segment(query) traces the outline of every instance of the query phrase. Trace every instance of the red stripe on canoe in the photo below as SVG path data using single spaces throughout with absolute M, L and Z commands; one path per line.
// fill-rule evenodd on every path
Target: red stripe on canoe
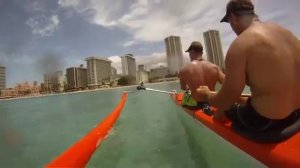
M 117 120 L 124 105 L 127 97 L 127 93 L 123 93 L 122 99 L 121 100 L 117 107 L 111 112 L 109 116 L 108 116 L 85 136 L 65 151 L 55 159 L 45 166 L 49 168 L 52 167 L 85 167 L 85 166 L 91 157 L 94 152 L 101 143 L 104 138 L 107 134 L 110 129 L 116 121 Z
M 270 144 L 262 143 L 257 143 L 243 137 L 239 135 L 231 128 L 230 124 L 226 124 L 213 120 L 213 118 L 207 115 L 200 110 L 195 111 L 184 108 L 183 109 L 192 116 L 194 114 L 197 119 L 206 126 L 229 142 L 236 146 L 264 164 L 269 167 L 289 167 L 293 168 L 296 167 L 300 167 L 300 134 L 299 132 L 287 140 L 279 143 L 268 143 Z M 176 95 L 172 96 L 177 105 L 181 106 L 181 102 L 183 94 Z

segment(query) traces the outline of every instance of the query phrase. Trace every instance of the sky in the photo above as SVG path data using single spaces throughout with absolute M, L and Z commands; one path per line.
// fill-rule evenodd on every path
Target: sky
M 6 66 L 6 73 L 7 87 L 13 87 L 16 83 L 37 81 L 42 82 L 44 73 L 51 71 L 62 70 L 82 64 L 86 67 L 85 58 L 92 56 L 107 58 L 112 61 L 112 66 L 117 68 L 118 73 L 121 73 L 121 62 L 119 57 L 128 53 L 132 53 L 136 59 L 137 64 L 145 64 L 149 69 L 162 65 L 166 65 L 166 59 L 164 39 L 171 35 L 181 36 L 182 50 L 186 50 L 191 42 L 197 40 L 204 44 L 203 33 L 210 29 L 215 29 L 220 31 L 224 54 L 236 36 L 231 29 L 229 24 L 219 22 L 225 13 L 227 0 L 102 0 L 0 0 L 0 65 Z M 290 30 L 300 40 L 300 0 L 253 0 L 256 12 L 262 21 L 274 22 Z M 184 59 L 188 61 L 188 54 L 184 52 Z

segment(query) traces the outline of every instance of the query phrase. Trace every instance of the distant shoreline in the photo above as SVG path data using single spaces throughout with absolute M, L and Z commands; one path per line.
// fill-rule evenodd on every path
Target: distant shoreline
M 51 94 L 44 94 L 29 96 L 16 97 L 12 98 L 8 98 L 0 99 L 0 102 L 7 101 L 19 100 L 24 99 L 38 98 L 52 96 L 66 95 L 73 94 L 85 93 L 89 92 L 93 92 L 105 90 L 109 90 L 125 88 L 140 86 L 138 85 L 130 85 L 126 86 L 121 86 L 106 88 L 99 88 L 91 90 L 76 91 L 72 92 L 67 92 Z M 151 85 L 167 83 L 172 83 L 179 82 L 179 80 L 176 80 L 172 81 L 167 81 L 151 83 L 145 83 L 146 86 Z

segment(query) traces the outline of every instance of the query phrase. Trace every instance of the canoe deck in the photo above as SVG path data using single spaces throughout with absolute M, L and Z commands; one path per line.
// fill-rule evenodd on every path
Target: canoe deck
M 183 108 L 185 112 L 193 116 L 199 121 L 207 127 L 229 142 L 236 146 L 250 155 L 264 164 L 269 167 L 300 167 L 300 131 L 293 136 L 287 140 L 279 143 L 258 143 L 245 138 L 236 133 L 231 127 L 231 124 L 227 122 L 226 124 L 219 121 L 214 120 L 212 117 L 207 115 L 200 110 L 192 110 L 185 108 Z M 173 100 L 177 105 L 181 106 L 181 101 L 184 94 L 180 93 L 172 96 Z

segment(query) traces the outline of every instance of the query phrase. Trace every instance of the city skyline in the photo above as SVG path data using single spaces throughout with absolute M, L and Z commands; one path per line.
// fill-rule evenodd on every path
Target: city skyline
M 112 66 L 116 68 L 119 74 L 121 70 L 121 61 L 119 57 L 125 53 L 133 53 L 137 64 L 143 64 L 150 68 L 155 66 L 166 65 L 166 53 L 163 39 L 171 35 L 177 35 L 181 37 L 182 49 L 186 50 L 191 41 L 197 40 L 204 44 L 202 33 L 209 29 L 219 29 L 225 56 L 229 45 L 236 36 L 227 23 L 218 23 L 224 15 L 227 1 L 221 0 L 202 1 L 194 0 L 186 2 L 182 0 L 174 0 L 172 5 L 164 1 L 157 0 L 153 1 L 141 0 L 133 0 L 130 4 L 123 1 L 113 2 L 106 0 L 102 1 L 90 0 L 83 1 L 65 0 L 55 0 L 51 1 L 43 0 L 38 1 L 32 0 L 21 1 L 13 0 L 2 0 L 0 4 L 1 27 L 0 32 L 0 64 L 6 66 L 6 86 L 11 87 L 18 83 L 26 81 L 43 81 L 43 74 L 49 71 L 64 70 L 69 67 L 85 64 L 84 58 L 94 55 L 104 55 L 112 61 Z M 253 0 L 256 12 L 260 17 L 262 21 L 271 21 L 283 26 L 300 38 L 300 23 L 293 20 L 299 17 L 298 6 L 300 6 L 300 0 L 288 0 L 283 3 L 279 0 Z M 188 55 L 184 53 L 184 57 L 186 60 Z

